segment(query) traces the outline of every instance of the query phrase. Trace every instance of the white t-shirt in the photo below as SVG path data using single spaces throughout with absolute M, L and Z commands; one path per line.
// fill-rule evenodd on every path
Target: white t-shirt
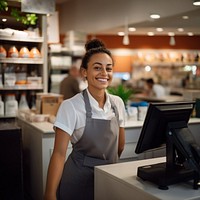
M 67 133 L 71 136 L 71 141 L 72 143 L 76 143 L 81 137 L 83 133 L 85 127 L 86 119 L 86 113 L 84 99 L 82 93 L 79 93 L 73 97 L 62 102 L 58 110 L 54 124 L 54 128 L 57 127 L 61 129 Z M 110 99 L 111 97 L 116 106 L 118 110 L 119 116 L 119 125 L 120 127 L 124 127 L 125 121 L 125 113 L 124 104 L 121 98 L 117 96 L 109 94 L 106 93 L 106 101 L 103 109 L 98 107 L 98 103 L 91 95 L 88 90 L 85 91 L 87 91 L 91 107 L 92 107 L 92 118 L 101 119 L 106 119 L 108 120 L 115 116 L 113 109 L 111 109 L 111 105 L 109 97 Z
M 156 97 L 161 98 L 159 97 L 164 97 L 166 94 L 165 88 L 161 85 L 157 84 L 154 84 L 152 89 L 154 94 L 155 94 Z

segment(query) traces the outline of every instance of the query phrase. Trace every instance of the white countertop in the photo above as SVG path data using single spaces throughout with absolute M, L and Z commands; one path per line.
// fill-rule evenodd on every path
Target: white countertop
M 100 174 L 101 172 L 101 177 L 106 176 L 113 180 L 118 181 L 125 187 L 134 188 L 134 190 L 140 190 L 151 196 L 153 196 L 157 199 L 168 200 L 181 200 L 185 199 L 190 200 L 200 199 L 200 189 L 196 190 L 193 189 L 192 184 L 186 183 L 181 183 L 173 185 L 170 185 L 168 190 L 160 190 L 155 184 L 151 183 L 148 181 L 144 181 L 136 176 L 138 166 L 142 166 L 149 165 L 157 163 L 161 163 L 166 161 L 166 157 L 162 157 L 160 158 L 156 158 L 137 161 L 126 162 L 122 163 L 108 165 L 100 166 L 95 167 L 95 173 L 99 172 Z
M 46 134 L 53 133 L 54 133 L 53 126 L 53 124 L 49 122 L 28 122 L 28 121 L 21 118 L 20 119 L 22 120 L 27 123 L 28 123 L 37 129 L 38 129 L 42 132 Z M 144 121 L 133 121 L 129 120 L 125 122 L 125 128 L 139 128 L 143 126 Z M 189 123 L 189 124 L 200 123 L 200 118 L 190 118 Z

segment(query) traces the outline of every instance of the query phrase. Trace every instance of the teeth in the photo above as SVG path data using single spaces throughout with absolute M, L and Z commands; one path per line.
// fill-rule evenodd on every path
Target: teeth
M 107 79 L 103 79 L 99 78 L 98 80 L 103 82 L 107 82 Z

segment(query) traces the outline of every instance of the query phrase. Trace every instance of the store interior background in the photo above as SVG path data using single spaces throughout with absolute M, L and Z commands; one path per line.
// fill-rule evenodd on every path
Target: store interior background
M 52 52 L 61 52 L 54 59 L 55 54 L 50 56 L 52 72 L 51 76 L 52 84 L 50 91 L 57 93 L 60 80 L 65 76 L 65 71 L 57 68 L 63 68 L 67 69 L 73 64 L 80 65 L 80 59 L 84 52 L 84 44 L 88 38 L 98 38 L 103 40 L 108 48 L 111 49 L 115 59 L 115 72 L 113 84 L 118 84 L 121 79 L 128 79 L 128 84 L 136 90 L 140 87 L 140 82 L 141 78 L 151 78 L 167 87 L 169 93 L 183 95 L 183 80 L 189 75 L 189 82 L 186 89 L 199 89 L 200 85 L 200 68 L 199 64 L 200 48 L 200 7 L 192 5 L 193 0 L 161 1 L 153 0 L 149 1 L 141 0 L 110 1 L 90 0 L 83 1 L 79 0 L 56 0 L 56 13 L 50 16 L 49 30 L 49 45 Z M 128 31 L 129 42 L 128 46 L 123 44 L 123 36 L 119 36 L 117 32 L 124 32 L 127 27 L 136 29 L 133 31 Z M 161 15 L 160 19 L 151 19 L 149 15 L 155 13 Z M 175 38 L 175 42 L 170 44 L 171 36 Z M 65 66 L 58 66 L 57 60 L 59 60 Z M 187 15 L 189 19 L 182 19 Z M 163 31 L 156 30 L 163 27 Z M 154 34 L 152 37 L 147 34 Z
M 7 51 L 12 45 L 16 45 L 19 49 L 26 44 L 29 48 L 36 44 L 43 55 L 40 59 L 12 58 L 6 57 L 0 59 L 0 66 L 6 67 L 13 63 L 17 66 L 25 64 L 38 69 L 38 76 L 42 81 L 41 85 L 28 87 L 27 84 L 9 86 L 3 85 L 0 90 L 4 103 L 7 95 L 12 91 L 19 102 L 22 93 L 26 91 L 28 103 L 32 93 L 36 94 L 45 92 L 59 93 L 59 85 L 61 80 L 67 75 L 68 71 L 72 64 L 80 66 L 81 59 L 84 53 L 84 45 L 87 40 L 95 37 L 101 39 L 111 51 L 115 60 L 113 85 L 121 84 L 122 80 L 126 80 L 127 85 L 140 93 L 140 82 L 141 78 L 151 78 L 168 88 L 169 93 L 178 96 L 183 96 L 189 91 L 197 93 L 199 99 L 200 77 L 200 7 L 192 5 L 192 0 L 122 0 L 55 0 L 55 12 L 48 15 L 46 24 L 46 14 L 41 16 L 45 18 L 40 30 L 41 34 L 36 40 L 32 38 L 17 38 L 0 37 L 0 41 L 5 46 Z M 48 123 L 45 114 L 49 114 L 50 110 L 48 106 L 45 113 L 43 109 L 38 115 L 25 115 L 25 120 L 20 116 L 0 116 L 1 122 L 0 126 L 4 125 L 8 125 L 5 129 L 11 128 L 10 124 L 6 123 L 17 120 L 18 125 L 22 128 L 22 132 L 18 130 L 20 136 L 17 140 L 21 141 L 23 135 L 23 155 L 24 163 L 18 158 L 20 170 L 20 174 L 24 173 L 25 187 L 26 195 L 36 197 L 26 199 L 39 199 L 43 195 L 46 179 L 46 172 L 50 157 L 53 150 L 54 136 L 51 120 L 56 118 L 50 118 Z M 128 137 L 123 159 L 138 159 L 134 151 L 143 121 L 137 121 L 140 125 L 135 128 L 130 120 L 131 126 L 127 128 L 126 133 Z M 124 36 L 118 36 L 118 31 L 125 31 L 126 27 L 135 28 L 135 31 L 128 31 L 129 45 L 122 44 Z M 7 156 L 4 152 L 9 152 L 11 145 L 1 140 L 4 145 L 1 145 L 3 154 L 6 158 L 15 158 L 15 156 Z M 181 81 L 189 74 L 189 84 L 184 88 Z M 161 18 L 152 20 L 149 15 L 155 13 L 160 14 Z M 42 117 L 43 123 L 38 123 L 37 117 Z M 20 157 L 22 146 L 20 142 L 21 146 L 17 147 Z M 1 22 L 2 28 L 10 28 L 5 24 Z M 150 36 L 146 34 L 151 31 L 156 35 Z M 162 33 L 155 28 L 163 28 Z M 183 19 L 183 16 L 188 16 L 188 19 Z M 171 41 L 173 35 L 175 43 Z M 13 165 L 12 171 L 17 168 Z M 0 14 L 0 20 L 4 17 Z M 4 180 L 0 184 L 5 185 Z M 199 125 L 199 120 L 197 124 L 197 130 Z M 22 164 L 25 166 L 23 171 Z M 20 24 L 15 22 L 14 25 Z M 21 110 L 20 114 L 24 114 Z M 14 147 L 14 155 L 16 154 Z M 17 184 L 12 186 L 15 188 Z M 46 105 L 51 104 L 47 102 Z M 21 186 L 22 190 L 23 180 Z

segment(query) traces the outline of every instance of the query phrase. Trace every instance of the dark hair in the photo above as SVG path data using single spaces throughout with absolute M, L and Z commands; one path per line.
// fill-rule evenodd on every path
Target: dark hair
M 85 48 L 86 52 L 82 59 L 81 68 L 83 68 L 87 69 L 88 65 L 88 61 L 89 62 L 91 57 L 95 54 L 101 53 L 105 53 L 111 57 L 112 59 L 113 60 L 111 52 L 107 49 L 102 41 L 98 39 L 93 39 L 89 41 L 85 44 Z
M 154 84 L 154 80 L 151 78 L 150 78 L 145 81 L 149 84 L 153 84 L 152 85 Z

